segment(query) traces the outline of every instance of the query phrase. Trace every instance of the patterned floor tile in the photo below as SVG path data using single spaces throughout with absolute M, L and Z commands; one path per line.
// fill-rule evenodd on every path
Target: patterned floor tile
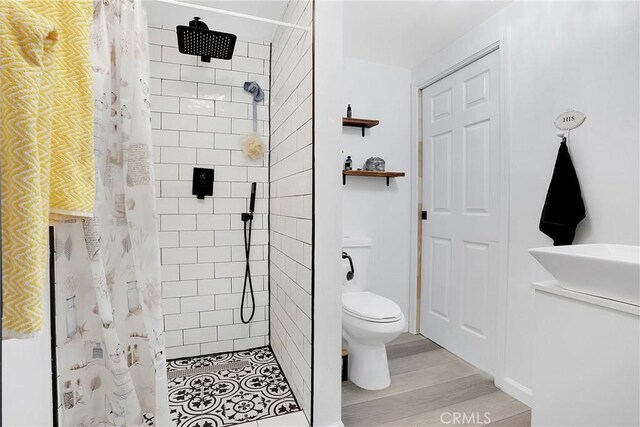
M 168 362 L 168 372 L 179 371 L 248 360 L 250 366 L 242 368 L 203 373 L 169 379 L 169 399 L 172 421 L 179 427 L 216 427 L 236 425 L 299 411 L 299 407 L 284 376 L 269 346 L 250 350 L 174 360 Z
M 306 417 L 302 411 L 292 413 L 288 414 L 270 418 L 260 420 L 257 424 L 257 427 L 309 427 L 309 423 Z

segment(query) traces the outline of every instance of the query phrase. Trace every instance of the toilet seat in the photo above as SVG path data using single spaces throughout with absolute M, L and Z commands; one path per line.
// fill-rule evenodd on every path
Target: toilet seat
M 403 316 L 400 307 L 394 302 L 389 299 L 373 293 L 364 291 L 366 292 L 348 292 L 343 294 L 342 301 L 343 311 L 347 314 L 359 319 L 377 323 L 391 323 L 400 320 Z

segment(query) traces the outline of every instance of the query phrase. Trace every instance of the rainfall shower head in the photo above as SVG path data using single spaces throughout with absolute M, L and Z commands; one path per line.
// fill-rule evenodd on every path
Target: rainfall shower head
M 203 62 L 210 62 L 210 57 L 228 60 L 232 58 L 237 36 L 233 34 L 220 32 L 209 30 L 207 25 L 201 21 L 199 17 L 194 17 L 194 20 L 190 21 L 188 26 L 177 26 L 176 30 L 178 39 L 178 48 L 181 53 L 200 56 Z

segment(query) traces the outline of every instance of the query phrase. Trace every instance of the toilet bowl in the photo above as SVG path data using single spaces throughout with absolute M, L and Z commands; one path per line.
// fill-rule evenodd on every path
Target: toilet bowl
M 366 237 L 344 237 L 343 243 L 342 320 L 343 339 L 346 341 L 349 352 L 348 378 L 356 385 L 366 390 L 381 390 L 391 385 L 385 344 L 395 339 L 406 327 L 406 320 L 399 306 L 391 300 L 367 290 L 369 255 L 373 240 Z
M 355 385 L 368 390 L 379 390 L 390 386 L 390 377 L 385 344 L 397 338 L 406 326 L 406 320 L 398 305 L 386 298 L 370 292 L 343 292 L 342 311 L 343 338 L 347 341 L 349 350 L 349 359 L 348 374 L 349 378 Z

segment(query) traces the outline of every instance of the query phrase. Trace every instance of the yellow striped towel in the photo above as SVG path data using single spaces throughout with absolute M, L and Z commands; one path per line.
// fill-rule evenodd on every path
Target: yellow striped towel
M 53 131 L 51 143 L 50 216 L 52 220 L 63 219 L 70 217 L 93 217 L 95 194 L 95 180 L 93 130 L 94 114 L 92 89 L 93 85 L 89 44 L 93 14 L 92 0 L 29 0 L 28 4 L 33 4 L 32 10 L 53 22 L 58 34 L 58 42 L 56 46 L 56 75 L 54 104 Z
M 11 0 L 1 0 L 0 5 L 0 151 L 2 196 L 3 338 L 16 337 L 23 338 L 33 336 L 42 329 L 44 319 L 42 294 L 46 263 L 48 212 L 49 214 L 49 179 L 51 124 L 53 109 L 55 58 L 54 48 L 57 38 L 54 23 L 35 13 L 24 3 Z

